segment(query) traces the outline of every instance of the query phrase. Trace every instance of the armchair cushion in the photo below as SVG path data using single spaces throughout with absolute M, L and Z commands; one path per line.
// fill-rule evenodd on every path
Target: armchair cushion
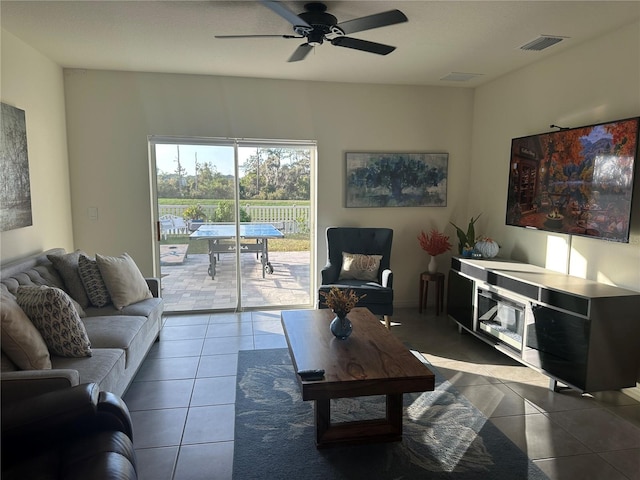
M 340 273 L 339 280 L 347 280 L 351 279 L 376 282 L 379 277 L 378 276 L 382 255 L 367 255 L 342 252 L 343 259 Z

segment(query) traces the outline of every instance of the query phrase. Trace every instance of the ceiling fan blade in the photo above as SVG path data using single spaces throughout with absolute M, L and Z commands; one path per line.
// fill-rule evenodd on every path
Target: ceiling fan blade
M 303 43 L 297 48 L 288 60 L 288 62 L 294 62 L 303 60 L 311 51 L 314 47 L 307 43 Z
M 273 35 L 267 34 L 263 35 L 259 34 L 250 34 L 246 35 L 217 35 L 213 38 L 223 39 L 246 38 L 265 38 L 269 37 L 274 38 L 303 38 L 305 37 L 290 35 Z
M 331 44 L 339 46 L 382 55 L 387 55 L 396 49 L 396 47 L 392 46 L 364 40 L 348 37 L 341 36 L 331 40 Z
M 354 19 L 343 22 L 337 24 L 337 27 L 343 30 L 346 35 L 362 31 L 400 23 L 407 22 L 408 18 L 401 11 L 397 9 Z
M 278 1 L 266 0 L 261 0 L 262 4 L 286 20 L 294 26 L 303 26 L 311 28 L 309 24 Z

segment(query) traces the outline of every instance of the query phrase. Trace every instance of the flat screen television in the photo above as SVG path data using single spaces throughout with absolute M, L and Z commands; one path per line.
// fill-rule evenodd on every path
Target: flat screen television
M 628 242 L 634 179 L 634 169 L 638 159 L 638 137 L 640 117 L 516 138 L 512 139 L 506 219 L 506 224 L 572 235 L 586 236 L 620 242 Z

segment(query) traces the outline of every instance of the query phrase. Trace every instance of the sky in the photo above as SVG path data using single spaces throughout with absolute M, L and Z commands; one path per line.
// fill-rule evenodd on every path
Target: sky
M 180 163 L 187 175 L 195 175 L 195 167 L 196 157 L 199 164 L 207 163 L 211 163 L 216 166 L 217 170 L 224 175 L 234 175 L 234 164 L 233 160 L 234 150 L 232 146 L 187 145 L 163 144 L 156 144 L 156 168 L 158 172 L 167 173 L 175 173 L 177 168 L 178 148 L 180 155 Z M 256 148 L 243 147 L 239 149 L 239 162 L 241 166 L 248 155 L 255 154 Z M 243 172 L 240 168 L 240 176 L 243 176 Z

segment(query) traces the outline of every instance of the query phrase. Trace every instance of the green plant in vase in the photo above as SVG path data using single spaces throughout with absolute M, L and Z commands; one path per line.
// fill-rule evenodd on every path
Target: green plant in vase
M 471 217 L 466 232 L 452 222 L 450 222 L 456 229 L 457 236 L 459 241 L 458 248 L 460 254 L 467 257 L 470 257 L 474 247 L 476 235 L 475 234 L 475 223 L 481 215 L 480 213 L 476 218 Z
M 187 221 L 202 221 L 206 220 L 206 213 L 203 207 L 199 204 L 195 205 L 192 205 L 186 208 L 183 212 L 183 218 Z

